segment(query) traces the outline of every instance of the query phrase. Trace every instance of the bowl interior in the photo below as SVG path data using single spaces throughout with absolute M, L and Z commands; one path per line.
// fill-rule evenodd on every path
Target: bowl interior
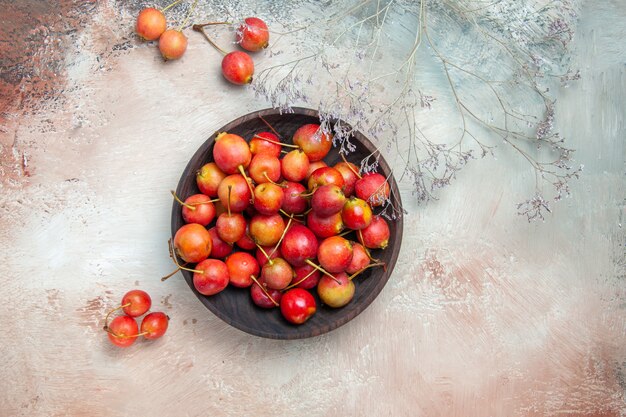
M 356 290 L 354 298 L 349 304 L 338 310 L 322 305 L 315 290 L 311 291 L 318 303 L 318 311 L 305 323 L 298 326 L 289 324 L 276 309 L 263 309 L 254 305 L 251 299 L 249 288 L 241 289 L 230 286 L 220 293 L 209 297 L 202 295 L 195 290 L 192 279 L 193 273 L 186 271 L 182 271 L 184 277 L 191 289 L 205 306 L 222 320 L 243 331 L 258 336 L 277 339 L 296 339 L 320 335 L 347 323 L 365 309 L 378 295 L 388 280 L 397 259 L 402 239 L 403 219 L 401 217 L 392 221 L 388 221 L 391 233 L 388 247 L 384 250 L 373 250 L 372 256 L 386 263 L 386 268 L 370 268 L 355 278 Z M 212 151 L 216 134 L 224 131 L 239 135 L 249 141 L 255 133 L 270 130 L 258 116 L 262 116 L 280 134 L 284 141 L 290 143 L 294 132 L 301 126 L 308 123 L 319 123 L 318 113 L 314 110 L 294 107 L 294 113 L 281 114 L 275 109 L 262 110 L 241 117 L 224 126 L 203 143 L 191 159 L 182 175 L 177 188 L 177 194 L 183 199 L 199 192 L 194 175 L 205 164 L 212 161 Z M 375 150 L 375 146 L 362 134 L 356 133 L 352 141 L 357 147 L 356 151 L 349 155 L 348 160 L 354 163 L 358 166 L 361 160 Z M 401 205 L 397 184 L 388 165 L 381 156 L 379 160 L 379 172 L 388 177 L 394 204 Z M 184 223 L 180 205 L 174 201 L 172 211 L 172 237 Z M 330 167 L 341 160 L 336 148 L 332 148 L 325 161 Z M 353 233 L 346 238 L 357 240 Z

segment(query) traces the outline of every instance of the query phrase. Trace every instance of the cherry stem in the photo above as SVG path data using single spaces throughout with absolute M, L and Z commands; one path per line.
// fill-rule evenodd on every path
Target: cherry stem
M 191 206 L 195 206 L 204 204 L 213 203 L 220 201 L 219 198 L 214 198 L 216 199 L 210 199 L 212 200 L 198 202 L 192 203 L 184 203 Z
M 314 269 L 301 279 L 295 283 L 292 284 L 283 289 L 283 291 L 289 290 L 290 289 L 298 285 L 303 282 L 308 278 L 314 273 L 317 271 Z
M 255 244 L 257 247 L 263 254 L 266 258 L 269 264 L 272 265 L 273 265 L 273 261 L 272 260 L 265 250 L 257 243 L 255 241 Z
M 177 0 L 171 3 L 163 9 L 161 10 L 163 13 L 167 11 L 169 9 L 177 4 L 178 4 L 183 0 Z
M 268 180 L 269 183 L 276 185 L 282 188 L 286 188 L 288 186 L 284 184 L 279 184 L 274 181 L 270 178 L 269 177 L 266 171 L 263 172 L 264 177 Z
M 347 235 L 351 233 L 354 230 L 347 230 L 337 235 L 338 237 L 342 237 Z
M 193 25 L 192 29 L 195 31 L 200 32 L 202 33 L 210 44 L 223 55 L 227 55 L 227 52 L 220 48 L 216 43 L 212 41 L 205 31 L 203 26 L 199 25 Z
M 303 214 L 290 214 L 285 211 L 282 209 L 278 210 L 284 215 L 287 217 L 302 217 L 305 215 Z M 294 218 L 294 220 L 299 221 L 299 220 Z
M 370 260 L 370 261 L 375 262 L 379 262 L 379 259 L 373 258 L 368 248 L 363 244 L 362 245 L 363 247 L 366 253 L 366 254 Z M 360 242 L 363 242 L 364 240 L 362 235 L 362 231 L 359 229 L 357 232 L 360 238 Z
M 208 23 L 194 24 L 193 26 L 194 30 L 199 30 L 196 28 L 204 28 L 205 26 L 218 25 L 231 25 L 234 23 L 230 22 L 206 22 Z
M 307 193 L 300 193 L 300 196 L 305 197 L 309 197 L 313 195 L 317 189 L 317 187 L 315 188 L 311 191 Z
M 348 277 L 349 280 L 351 280 L 361 273 L 365 271 L 367 269 L 371 267 L 382 266 L 384 267 L 386 264 L 383 262 L 378 262 L 376 263 L 371 263 L 366 266 L 363 268 L 357 271 L 353 274 Z
M 360 179 L 362 178 L 362 177 L 359 172 L 358 172 L 353 168 L 352 164 L 347 161 L 343 153 L 340 153 L 340 155 L 342 159 L 346 164 L 351 171 Z
M 178 27 L 178 31 L 181 31 L 184 26 L 185 26 L 196 7 L 198 2 L 198 0 L 194 0 L 194 2 L 191 7 L 186 16 L 185 19 L 182 24 Z
M 110 334 L 117 338 L 124 339 L 128 339 L 137 337 L 145 335 L 149 333 L 148 331 L 143 332 L 135 335 L 118 335 L 112 331 L 112 330 L 107 327 L 105 327 L 104 330 L 108 332 Z
M 239 171 L 246 181 L 246 183 L 251 193 L 251 202 L 254 203 L 254 189 L 253 189 L 251 184 L 251 180 L 246 174 L 244 169 L 242 165 L 239 165 L 238 168 Z
M 231 199 L 232 185 L 228 185 L 228 193 L 227 208 L 228 216 L 231 217 L 230 200 Z
M 263 117 L 259 115 L 259 117 L 270 129 L 276 136 L 280 138 L 281 136 L 273 127 L 270 123 L 266 121 Z
M 300 147 L 296 145 L 283 143 L 259 136 L 260 135 L 254 135 L 254 138 L 256 138 L 275 144 L 282 146 L 296 149 L 300 149 Z
M 173 273 L 178 272 L 178 270 L 184 270 L 195 273 L 204 274 L 204 271 L 195 269 L 187 268 L 183 266 L 178 263 L 177 258 L 174 253 L 173 244 L 171 239 L 169 239 L 168 242 L 170 252 L 170 256 L 175 264 L 178 268 L 179 269 Z M 169 277 L 174 274 L 171 274 L 164 278 L 166 279 L 169 278 Z M 184 264 L 187 265 L 187 263 Z M 164 280 L 163 278 L 162 281 Z
M 260 284 L 254 275 L 250 275 L 250 277 L 262 290 L 265 294 L 272 302 L 275 306 L 279 306 L 279 305 L 264 287 L 264 286 Z
M 270 259 L 278 249 L 278 248 L 285 236 L 291 224 L 291 222 L 294 220 L 290 215 L 289 220 L 279 240 L 276 244 L 273 250 L 270 254 Z
M 334 276 L 320 266 L 314 263 L 309 259 L 307 259 L 304 261 L 308 264 L 321 272 L 334 280 L 337 284 L 341 284 Z
M 105 324 L 104 328 L 105 330 L 109 331 L 108 322 L 110 315 L 114 312 L 120 309 L 127 307 L 131 305 L 131 303 L 130 302 L 123 305 L 121 305 L 111 310 L 106 314 L 105 319 Z
M 172 190 L 170 191 L 175 200 L 183 206 L 193 211 L 197 209 L 193 206 L 182 201 L 177 195 L 174 190 Z

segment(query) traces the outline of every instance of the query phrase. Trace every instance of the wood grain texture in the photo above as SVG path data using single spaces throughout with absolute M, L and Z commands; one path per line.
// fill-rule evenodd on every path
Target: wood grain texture
M 504 153 L 470 163 L 436 201 L 422 207 L 415 202 L 410 182 L 396 174 L 405 209 L 403 242 L 395 269 L 377 299 L 353 320 L 327 334 L 300 340 L 274 340 L 248 335 L 217 318 L 198 301 L 180 274 L 161 284 L 160 277 L 172 270 L 166 243 L 171 234 L 171 189 L 177 185 L 183 168 L 201 144 L 226 122 L 268 106 L 249 90 L 226 85 L 219 72 L 219 55 L 200 37 L 190 32 L 188 53 L 178 62 L 163 63 L 154 45 L 128 39 L 134 16 L 118 3 L 104 1 L 74 28 L 75 46 L 63 59 L 63 87 L 26 110 L 10 110 L 0 132 L 11 179 L 0 187 L 0 282 L 3 298 L 0 307 L 0 416 L 306 416 L 310 415 L 510 417 L 545 416 L 592 417 L 625 415 L 626 360 L 625 211 L 626 114 L 623 94 L 626 89 L 626 5 L 622 0 L 586 1 L 574 42 L 573 67 L 581 69 L 581 80 L 557 92 L 556 123 L 585 166 L 584 175 L 545 223 L 528 224 L 515 215 L 515 202 L 532 191 L 534 177 L 525 164 Z M 169 331 L 160 341 L 140 341 L 124 351 L 110 346 L 102 329 L 104 315 L 131 288 L 145 289 L 153 297 L 153 311 L 165 311 L 171 318 Z M 22 34 L 54 49 L 61 30 L 47 31 L 26 21 Z M 254 56 L 258 67 L 294 57 L 287 51 L 282 57 Z M 398 160 L 394 149 L 381 149 L 392 168 Z M 133 49 L 104 55 L 126 39 Z M 431 112 L 446 111 L 445 97 L 438 97 Z M 430 123 L 428 134 L 445 135 L 445 127 Z M 27 154 L 28 177 L 20 168 L 21 153 Z M 314 1 L 304 13 L 324 13 Z M 427 121 L 432 113 L 424 109 L 419 115 Z M 21 2 L 29 8 L 42 2 Z M 433 75 L 432 83 L 446 82 Z M 1 98 L 14 101 L 13 93 Z

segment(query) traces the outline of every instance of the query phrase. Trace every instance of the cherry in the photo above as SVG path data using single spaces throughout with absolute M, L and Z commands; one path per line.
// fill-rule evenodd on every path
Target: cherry
M 308 264 L 298 267 L 294 268 L 295 277 L 292 284 L 288 288 L 292 287 L 296 287 L 306 289 L 311 289 L 315 287 L 318 283 L 321 277 L 320 271 Z
M 216 197 L 219 184 L 226 176 L 226 174 L 220 170 L 218 166 L 214 162 L 210 162 L 201 167 L 201 168 L 196 175 L 196 181 L 200 192 L 211 197 Z
M 150 309 L 151 305 L 151 297 L 144 291 L 136 289 L 138 290 L 132 290 L 128 292 L 123 296 L 121 304 L 123 312 L 127 315 L 131 317 L 136 317 L 140 316 L 144 314 Z
M 178 255 L 186 262 L 195 263 L 202 261 L 210 255 L 212 247 L 212 241 L 209 232 L 201 224 L 191 223 L 182 226 L 176 233 L 174 239 L 174 247 Z
M 370 204 L 375 207 L 380 206 L 388 200 L 390 193 L 389 185 L 385 177 L 378 173 L 373 172 L 364 174 L 361 179 L 358 180 L 355 185 L 355 192 L 357 197 L 368 202 Z
M 286 288 L 291 282 L 295 275 L 293 269 L 289 263 L 282 258 L 275 258 L 268 262 L 262 267 L 261 274 L 261 278 L 263 278 L 268 288 L 279 290 Z
M 282 256 L 279 246 L 264 246 L 258 245 L 256 253 L 256 259 L 262 268 L 268 261 Z
M 214 227 L 208 230 L 211 237 L 212 243 L 211 258 L 224 258 L 230 254 L 234 248 L 229 244 L 220 238 L 218 233 L 216 227 Z
M 311 206 L 316 215 L 323 217 L 327 217 L 341 211 L 346 201 L 346 198 L 340 187 L 333 184 L 329 184 L 318 187 L 312 197 L 311 202 Z
M 217 294 L 226 288 L 229 282 L 229 272 L 226 264 L 222 261 L 215 259 L 207 259 L 197 264 L 195 268 L 198 272 L 195 272 L 193 276 L 193 282 L 194 286 L 199 293 L 207 296 Z
M 337 186 L 340 188 L 344 188 L 344 180 L 342 175 L 339 171 L 334 168 L 330 167 L 321 167 L 314 171 L 311 175 L 308 180 L 308 188 L 311 192 L 318 187 L 332 184 Z
M 261 183 L 255 189 L 255 196 L 254 207 L 259 214 L 269 215 L 277 213 L 281 209 L 284 199 L 284 193 L 281 187 L 272 183 Z
M 252 52 L 258 51 L 267 47 L 269 43 L 269 31 L 265 22 L 259 18 L 253 17 L 245 18 L 244 24 L 241 25 L 237 31 L 237 42 L 242 48 Z
M 364 268 L 369 264 L 371 259 L 369 254 L 364 246 L 359 243 L 352 243 L 353 249 L 353 256 L 349 266 L 347 268 L 345 273 L 353 274 L 360 270 Z
M 237 85 L 243 85 L 251 83 L 253 79 L 254 69 L 254 64 L 252 58 L 247 53 L 239 51 L 234 51 L 225 55 L 222 61 L 222 75 L 230 82 Z
M 109 324 L 105 326 L 105 330 L 107 331 L 110 342 L 115 345 L 121 347 L 128 347 L 135 343 L 138 335 L 138 326 L 134 318 L 125 315 L 116 317 Z
M 255 243 L 249 236 L 249 224 L 247 224 L 246 227 L 246 231 L 243 237 L 236 242 L 235 241 L 236 245 L 242 249 L 247 250 L 252 250 L 256 248 L 256 244 Z
M 251 187 L 248 181 L 241 174 L 234 174 L 226 177 L 220 184 L 218 188 L 218 196 L 222 205 L 228 209 L 230 205 L 230 210 L 239 213 L 244 211 L 249 206 L 252 195 Z
M 326 133 L 322 132 L 319 124 L 307 124 L 300 127 L 294 134 L 292 139 L 293 143 L 301 148 L 308 157 L 311 162 L 318 161 L 324 158 L 329 152 L 332 145 L 332 137 Z
M 335 169 L 340 172 L 343 177 L 344 181 L 344 187 L 343 191 L 346 196 L 350 196 L 354 193 L 355 185 L 360 177 L 359 170 L 355 164 L 345 161 L 337 163 L 334 167 Z
M 317 254 L 318 245 L 317 240 L 313 232 L 305 226 L 300 224 L 294 224 L 286 233 L 280 247 L 283 258 L 292 265 L 296 267 L 300 267 L 306 264 L 306 259 L 314 259 Z
M 308 199 L 302 195 L 307 190 L 303 185 L 297 182 L 286 181 L 282 183 L 284 198 L 282 206 L 282 210 L 289 215 L 294 214 L 302 214 L 308 209 Z
M 148 314 L 143 318 L 140 329 L 143 336 L 147 339 L 158 339 L 164 335 L 168 327 L 169 321 L 169 317 L 165 313 L 159 312 L 153 312 Z
M 145 8 L 139 13 L 136 24 L 136 33 L 144 39 L 150 41 L 158 39 L 166 30 L 167 26 L 165 15 L 160 10 L 153 8 Z
M 326 276 L 321 277 L 317 287 L 317 291 L 321 301 L 330 307 L 335 308 L 339 308 L 344 306 L 350 302 L 353 298 L 355 293 L 355 285 L 344 272 L 336 275 L 334 280 Z
M 159 49 L 163 57 L 167 60 L 175 60 L 181 58 L 186 51 L 188 42 L 186 36 L 179 30 L 173 29 L 169 29 L 162 33 L 159 39 Z
M 282 293 L 278 290 L 268 288 L 265 282 L 262 278 L 257 280 L 252 277 L 250 278 L 255 282 L 251 287 L 251 297 L 255 305 L 264 308 L 270 308 L 277 307 L 280 303 L 282 297 Z
M 227 258 L 225 262 L 229 272 L 229 276 L 230 284 L 236 287 L 242 288 L 249 287 L 253 282 L 250 276 L 259 274 L 260 268 L 259 264 L 255 258 L 250 254 L 246 252 L 235 252 Z
M 252 155 L 258 155 L 262 154 L 276 157 L 276 158 L 280 157 L 281 151 L 281 145 L 278 136 L 270 132 L 261 132 L 257 134 L 250 140 L 249 145 Z
M 323 160 L 318 161 L 310 162 L 306 177 L 307 182 L 313 172 L 319 168 L 320 168 L 328 166 Z
M 212 222 L 215 217 L 216 212 L 215 207 L 211 199 L 207 195 L 201 194 L 194 194 L 186 199 L 182 204 L 183 205 L 182 212 L 182 217 L 186 223 L 197 223 L 206 226 Z M 173 192 L 172 192 L 177 200 L 180 201 Z
M 245 235 L 246 227 L 246 221 L 244 217 L 241 213 L 228 213 L 228 212 L 220 215 L 217 220 L 216 225 L 216 229 L 219 237 L 225 242 L 232 245 L 239 240 Z
M 327 238 L 320 243 L 318 248 L 317 257 L 320 264 L 325 270 L 331 273 L 337 273 L 344 272 L 349 266 L 353 256 L 353 251 L 352 244 L 344 238 L 339 236 L 334 236 Z
M 281 313 L 286 320 L 294 324 L 302 324 L 308 320 L 316 312 L 317 308 L 314 297 L 306 290 L 299 288 L 293 288 L 283 294 L 280 304 Z
M 307 226 L 318 238 L 327 238 L 341 233 L 344 228 L 344 225 L 341 213 L 337 213 L 327 217 L 320 217 L 312 210 L 307 216 Z
M 257 154 L 252 159 L 249 165 L 248 170 L 250 176 L 256 184 L 267 183 L 275 183 L 280 180 L 281 174 L 281 162 L 277 157 L 265 154 Z
M 384 249 L 387 247 L 390 235 L 390 230 L 386 221 L 380 216 L 374 216 L 370 224 L 366 227 L 358 231 L 357 235 L 360 242 L 367 248 L 377 248 Z
M 299 182 L 305 179 L 307 175 L 309 164 L 309 160 L 306 154 L 300 149 L 294 149 L 285 155 L 282 160 L 281 165 L 282 176 L 289 181 Z
M 235 174 L 239 171 L 240 173 L 250 164 L 252 156 L 250 149 L 246 141 L 240 136 L 223 132 L 216 136 L 213 152 L 214 161 L 221 170 L 228 175 Z
M 342 219 L 345 226 L 351 229 L 356 230 L 362 229 L 368 226 L 372 220 L 372 212 L 371 208 L 364 200 L 354 197 L 352 197 L 347 201 L 342 209 L 341 214 Z
M 283 219 L 279 214 L 267 215 L 258 214 L 253 216 L 250 222 L 249 229 L 250 237 L 258 244 L 264 246 L 269 246 L 276 245 L 279 241 L 285 229 L 285 224 Z

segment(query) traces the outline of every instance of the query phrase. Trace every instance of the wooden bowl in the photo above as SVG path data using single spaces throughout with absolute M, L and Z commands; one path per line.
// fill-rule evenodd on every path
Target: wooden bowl
M 403 231 L 403 220 L 401 216 L 397 220 L 389 222 L 391 235 L 388 247 L 384 250 L 371 251 L 373 256 L 386 263 L 386 269 L 379 267 L 371 268 L 354 278 L 356 290 L 353 300 L 343 308 L 335 309 L 322 305 L 315 290 L 311 290 L 318 304 L 318 310 L 308 321 L 301 325 L 292 325 L 283 318 L 278 308 L 270 309 L 263 309 L 254 305 L 251 299 L 249 288 L 241 289 L 230 286 L 220 293 L 212 296 L 203 296 L 194 289 L 192 272 L 182 271 L 186 281 L 198 298 L 210 311 L 229 324 L 243 331 L 257 336 L 275 339 L 298 339 L 320 335 L 330 331 L 348 322 L 368 307 L 381 291 L 392 272 L 398 256 L 401 244 Z M 183 200 L 193 194 L 199 193 L 196 182 L 196 172 L 205 164 L 212 161 L 212 152 L 215 138 L 218 132 L 225 132 L 237 134 L 249 141 L 255 133 L 269 130 L 259 117 L 260 115 L 275 128 L 285 141 L 290 143 L 294 132 L 302 125 L 310 123 L 319 123 L 318 112 L 312 109 L 294 108 L 294 113 L 280 115 L 277 109 L 260 110 L 238 118 L 222 127 L 200 146 L 187 165 L 180 179 L 176 192 Z M 352 141 L 357 147 L 356 151 L 348 156 L 348 160 L 359 165 L 361 160 L 377 148 L 361 133 L 356 133 Z M 381 156 L 379 160 L 379 172 L 388 177 L 394 203 L 399 208 L 401 202 L 397 184 L 386 161 Z M 181 206 L 174 201 L 172 208 L 171 227 L 172 237 L 183 224 Z M 331 166 L 341 160 L 335 147 L 324 160 Z

